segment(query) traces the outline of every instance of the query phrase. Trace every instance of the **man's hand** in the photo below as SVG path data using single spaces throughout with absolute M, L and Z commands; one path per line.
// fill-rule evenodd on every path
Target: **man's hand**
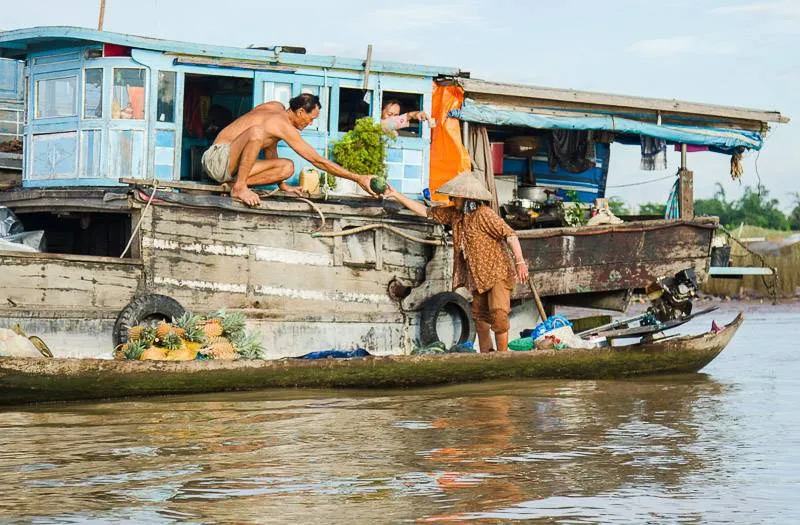
M 278 189 L 282 191 L 287 193 L 296 195 L 300 197 L 305 197 L 306 193 L 301 187 L 297 186 L 293 186 L 289 185 L 282 181 L 278 185 Z
M 367 193 L 373 197 L 378 198 L 378 195 L 370 188 L 370 183 L 374 176 L 366 175 L 359 175 L 356 181 L 362 189 L 364 189 Z

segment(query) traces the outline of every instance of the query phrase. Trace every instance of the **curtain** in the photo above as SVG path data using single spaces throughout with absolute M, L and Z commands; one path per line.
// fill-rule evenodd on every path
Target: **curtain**
M 499 212 L 496 186 L 494 178 L 490 145 L 487 130 L 485 126 L 477 124 L 473 124 L 469 126 L 467 148 L 470 154 L 470 158 L 473 172 L 479 179 L 483 181 L 486 187 L 491 193 L 493 198 L 490 203 L 492 208 L 495 212 Z

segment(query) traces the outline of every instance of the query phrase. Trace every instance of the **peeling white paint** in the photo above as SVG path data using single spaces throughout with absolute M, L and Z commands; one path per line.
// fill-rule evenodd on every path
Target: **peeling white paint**
M 307 252 L 282 248 L 258 247 L 255 253 L 257 261 L 277 262 L 295 265 L 330 266 L 334 265 L 332 254 L 328 254 Z
M 248 287 L 243 284 L 225 283 L 178 279 L 162 277 L 154 277 L 154 284 L 163 284 L 198 290 L 202 290 L 226 292 L 239 293 L 246 293 Z
M 322 301 L 345 302 L 364 303 L 370 304 L 379 303 L 387 303 L 391 301 L 388 295 L 374 294 L 363 294 L 351 292 L 335 291 L 306 290 L 292 289 L 262 285 L 256 288 L 256 294 L 291 298 L 294 299 L 317 300 Z
M 243 246 L 238 246 L 214 244 L 206 244 L 196 243 L 186 244 L 164 239 L 156 239 L 145 236 L 142 240 L 143 246 L 159 250 L 172 250 L 216 255 L 237 256 L 247 256 L 249 253 L 249 247 Z

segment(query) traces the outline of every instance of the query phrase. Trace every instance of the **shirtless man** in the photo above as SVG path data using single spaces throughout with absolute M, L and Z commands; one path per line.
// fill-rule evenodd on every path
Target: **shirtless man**
M 259 196 L 247 186 L 264 185 L 278 183 L 279 189 L 300 194 L 300 188 L 287 185 L 285 181 L 294 174 L 294 164 L 291 160 L 278 158 L 277 143 L 281 139 L 302 157 L 321 170 L 339 177 L 357 182 L 369 194 L 375 196 L 370 187 L 371 176 L 352 173 L 336 163 L 321 156 L 301 137 L 300 132 L 320 115 L 321 105 L 317 95 L 302 94 L 290 100 L 288 110 L 279 102 L 274 101 L 262 104 L 237 119 L 222 130 L 211 147 L 203 154 L 202 161 L 203 168 L 210 177 L 221 183 L 233 182 L 230 194 L 248 206 L 260 206 Z M 265 154 L 265 160 L 257 159 L 261 149 Z

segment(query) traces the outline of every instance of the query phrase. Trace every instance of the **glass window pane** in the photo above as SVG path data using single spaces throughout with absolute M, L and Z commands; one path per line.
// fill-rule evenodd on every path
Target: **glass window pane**
M 99 68 L 85 69 L 84 102 L 84 110 L 83 115 L 84 119 L 102 118 L 103 70 Z
M 159 122 L 175 122 L 175 107 L 174 103 L 176 91 L 176 72 L 171 72 L 159 71 L 157 111 L 156 115 Z
M 316 95 L 320 97 L 320 103 L 322 106 L 319 117 L 312 122 L 306 129 L 307 130 L 321 131 L 327 129 L 327 125 L 329 113 L 329 109 L 330 88 L 325 88 L 321 95 L 321 86 L 306 85 L 302 85 L 300 93 Z
M 114 68 L 114 75 L 113 94 L 111 112 L 112 119 L 131 119 L 140 120 L 144 119 L 145 83 L 145 73 L 143 69 L 125 68 Z
M 289 108 L 289 102 L 291 98 L 292 87 L 291 83 L 274 83 L 274 91 L 273 96 L 271 100 L 276 100 L 282 103 L 285 107 Z
M 77 76 L 41 80 L 37 80 L 35 85 L 36 95 L 36 117 L 40 118 L 73 116 L 77 116 Z
M 338 131 L 343 132 L 349 131 L 353 129 L 356 121 L 360 118 L 367 117 L 371 115 L 372 95 L 372 91 L 366 91 L 356 88 L 340 88 L 339 97 L 339 112 Z

